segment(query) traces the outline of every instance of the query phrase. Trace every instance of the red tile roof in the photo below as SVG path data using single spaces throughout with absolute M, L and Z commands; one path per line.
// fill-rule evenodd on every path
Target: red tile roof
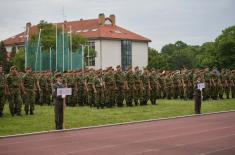
M 82 35 L 84 37 L 91 40 L 94 39 L 111 39 L 124 40 L 128 40 L 144 42 L 151 42 L 151 40 L 142 36 L 127 30 L 116 25 L 105 25 L 107 24 L 101 25 L 99 23 L 99 19 L 92 19 L 88 20 L 85 20 L 73 21 L 61 23 L 57 23 L 58 27 L 62 27 L 63 24 L 65 25 L 65 31 L 69 32 L 71 27 L 73 33 L 78 33 Z M 25 37 L 25 32 L 23 32 L 13 37 L 4 40 L 5 45 L 21 45 L 24 43 Z M 30 36 L 38 32 L 38 29 L 36 25 L 32 26 L 31 25 L 29 32 Z

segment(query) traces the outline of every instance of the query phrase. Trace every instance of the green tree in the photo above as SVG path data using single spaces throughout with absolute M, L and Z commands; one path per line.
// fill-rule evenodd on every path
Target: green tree
M 4 72 L 7 73 L 9 72 L 9 68 L 11 67 L 11 61 L 10 63 L 7 59 L 7 52 L 3 41 L 1 41 L 0 44 L 0 65 L 4 66 L 3 67 Z
M 31 42 L 36 42 L 38 41 L 40 29 L 41 29 L 40 44 L 43 47 L 44 51 L 49 51 L 50 48 L 55 49 L 56 47 L 56 28 L 53 24 L 49 23 L 46 22 L 48 21 L 41 20 L 39 24 L 37 25 L 38 29 L 38 33 L 32 35 L 31 40 Z M 61 32 L 61 29 L 58 29 L 58 32 Z
M 222 31 L 222 34 L 217 37 L 215 41 L 215 43 L 217 54 L 217 58 L 219 66 L 219 67 L 228 68 L 234 69 L 235 67 L 235 26 L 231 26 Z
M 169 66 L 167 62 L 168 58 L 168 57 L 169 56 L 165 55 L 158 53 L 158 51 L 156 49 L 152 48 L 148 48 L 148 68 L 163 69 L 169 69 Z
M 213 42 L 207 42 L 205 43 L 201 46 L 199 51 L 197 55 L 195 57 L 195 67 L 208 67 L 213 68 L 211 67 L 216 66 L 217 62 L 216 55 L 216 50 L 215 43 Z
M 13 59 L 13 63 L 17 68 L 18 71 L 24 71 L 25 65 L 25 53 L 24 49 L 20 49 L 16 54 L 14 58 Z
M 7 53 L 5 46 L 3 41 L 1 41 L 0 44 L 0 64 L 3 65 L 3 61 L 5 61 Z

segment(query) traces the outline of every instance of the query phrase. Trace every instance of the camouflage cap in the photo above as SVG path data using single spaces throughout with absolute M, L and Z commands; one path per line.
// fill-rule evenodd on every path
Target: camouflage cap
M 55 74 L 55 78 L 62 77 L 62 74 L 60 72 Z
M 132 70 L 132 65 L 129 65 L 128 68 L 128 70 Z
M 17 66 L 12 66 L 10 69 L 10 71 L 17 68 L 15 67 Z
M 108 66 L 106 70 L 111 70 L 112 68 L 112 66 L 109 67 Z
M 28 70 L 33 68 L 30 66 L 26 67 L 25 70 Z

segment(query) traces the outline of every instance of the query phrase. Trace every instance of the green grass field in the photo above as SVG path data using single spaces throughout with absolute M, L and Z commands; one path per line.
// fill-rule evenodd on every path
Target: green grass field
M 66 107 L 65 114 L 65 128 L 75 128 L 92 126 L 126 122 L 153 119 L 164 118 L 178 116 L 189 115 L 194 113 L 194 106 L 193 101 L 171 100 L 158 100 L 158 105 L 154 106 L 150 105 L 146 106 L 128 107 L 119 108 L 103 109 L 99 109 L 87 107 Z M 42 131 L 54 130 L 54 111 L 53 106 L 35 106 L 35 115 L 24 115 L 24 112 L 22 112 L 23 116 L 12 117 L 9 111 L 8 104 L 5 104 L 4 115 L 0 120 L 0 136 L 16 134 L 28 133 Z M 223 111 L 231 110 L 235 110 L 235 99 L 229 99 L 227 100 L 220 100 L 216 101 L 212 100 L 204 102 L 203 101 L 202 110 L 203 113 Z

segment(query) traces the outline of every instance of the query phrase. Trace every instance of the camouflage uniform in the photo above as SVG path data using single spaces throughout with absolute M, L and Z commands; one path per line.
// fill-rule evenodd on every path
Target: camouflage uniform
M 67 86 L 68 88 L 72 88 L 72 95 L 68 96 L 67 99 L 68 102 L 66 103 L 70 106 L 76 106 L 77 104 L 77 91 L 75 79 L 72 74 L 68 74 L 70 75 L 66 78 L 67 80 Z
M 123 106 L 124 96 L 124 76 L 123 72 L 119 71 L 116 71 L 114 75 L 114 77 L 117 89 L 115 93 L 115 97 L 116 101 L 118 107 L 122 107 Z
M 5 97 L 4 93 L 5 89 L 5 76 L 2 72 L 2 74 L 0 74 L 0 118 L 3 114 L 3 112 L 5 101 Z
M 235 98 L 235 69 L 233 72 L 232 70 L 231 79 L 231 90 L 232 98 Z
M 167 99 L 171 99 L 172 95 L 172 77 L 169 75 L 168 74 L 165 78 L 165 87 L 166 95 Z
M 217 100 L 218 94 L 218 78 L 216 74 L 212 72 L 211 75 L 212 84 L 211 89 L 211 95 L 212 99 Z
M 178 92 L 180 99 L 184 99 L 184 93 L 183 80 L 182 82 L 183 78 L 183 76 L 184 75 L 180 74 L 178 76 L 177 82 L 179 93 Z
M 134 102 L 136 107 L 139 103 L 137 102 L 140 100 L 142 92 L 143 92 L 143 87 L 142 89 L 143 85 L 142 87 L 141 75 L 140 71 L 137 70 L 137 67 L 136 69 L 136 73 L 135 71 L 134 78 L 136 79 L 134 79 L 136 90 L 135 88 Z
M 188 94 L 189 86 L 189 78 L 187 74 L 183 74 L 183 85 L 184 99 L 187 100 L 188 98 L 188 96 L 189 92 Z
M 135 94 L 134 95 L 135 91 L 136 88 L 135 85 L 135 80 L 134 82 L 135 78 L 133 71 L 132 73 L 132 69 L 131 67 L 127 73 L 126 72 L 126 76 L 125 78 L 127 82 L 128 88 L 128 90 L 127 88 L 125 95 L 126 93 L 126 100 L 125 98 L 127 106 L 133 106 L 133 102 L 132 104 Z
M 8 87 L 10 92 L 10 96 L 8 98 L 9 104 L 9 108 L 12 116 L 17 115 L 21 115 L 22 101 L 20 94 L 20 89 L 21 81 L 20 77 L 17 76 L 19 75 L 13 75 L 11 72 L 7 77 L 7 79 L 6 79 Z
M 142 95 L 140 99 L 140 105 L 147 105 L 147 103 L 150 98 L 150 91 L 151 93 L 150 84 L 150 79 L 148 73 L 148 72 L 149 71 L 145 70 L 141 77 L 141 79 L 143 83 L 143 90 L 141 95 Z
M 36 79 L 33 75 L 32 73 L 25 73 L 25 74 L 22 79 L 22 82 L 24 86 L 25 89 L 25 93 L 27 94 L 23 94 L 24 98 L 24 102 L 25 106 L 24 109 L 27 116 L 28 114 L 29 110 L 31 115 L 32 115 L 34 111 L 35 97 L 35 90 L 34 92 L 35 87 Z
M 101 107 L 103 109 L 105 105 L 104 102 L 105 104 L 104 91 L 104 83 L 102 75 L 102 72 L 100 71 L 97 73 L 100 75 L 95 76 L 94 79 L 94 84 L 96 89 L 95 98 L 95 103 L 97 108 L 99 109 Z
M 48 89 L 47 78 L 46 79 L 45 75 L 42 75 L 39 79 L 40 89 L 41 87 L 40 98 L 40 105 L 44 105 L 42 104 L 47 103 L 47 93 Z
M 153 105 L 157 104 L 156 103 L 157 97 L 157 92 L 158 94 L 157 89 L 157 81 L 156 72 L 154 71 L 153 70 L 150 76 L 150 83 L 152 90 L 151 88 L 150 100 Z
M 114 77 L 111 70 L 108 70 L 108 74 L 107 72 L 104 76 L 105 86 L 106 87 L 105 90 L 105 98 L 106 96 L 105 100 L 106 99 L 105 103 L 108 108 L 113 107 L 111 106 L 115 106 L 115 88 L 114 81 Z
M 179 90 L 178 79 L 178 75 L 174 74 L 173 78 L 172 76 L 173 88 L 173 92 L 172 90 L 173 94 L 172 95 L 174 99 L 177 99 L 179 95 Z
M 49 105 L 51 105 L 52 95 L 52 90 L 53 78 L 50 76 L 52 76 L 49 72 L 47 75 L 47 90 L 46 99 L 46 103 Z
M 91 106 L 89 107 L 96 106 L 96 102 L 95 97 L 96 94 L 94 88 L 92 87 L 95 87 L 95 77 L 93 76 L 96 76 L 92 73 L 91 75 L 90 73 L 87 79 L 87 81 L 88 93 L 87 91 L 88 95 L 88 104 Z
M 211 81 L 209 71 L 205 71 L 204 74 L 204 78 L 205 88 L 203 90 L 203 100 L 206 100 L 210 98 L 211 83 Z
M 189 72 L 188 76 L 189 80 L 188 91 L 187 90 L 188 94 L 189 95 L 187 95 L 189 99 L 193 99 L 194 87 L 193 83 L 194 85 L 193 80 L 194 82 L 193 77 L 193 73 L 191 72 Z
M 38 87 L 35 92 L 35 104 L 41 104 L 40 99 L 40 92 Z M 37 81 L 40 81 L 40 74 L 36 74 L 35 76 Z
M 230 76 L 228 72 L 224 74 L 223 77 L 224 77 L 223 88 L 226 95 L 227 99 L 229 99 L 230 91 Z
M 158 82 L 159 80 L 160 87 L 159 94 L 160 98 L 165 98 L 166 96 L 165 88 L 164 79 L 165 79 L 164 74 L 161 74 L 159 77 Z
M 77 93 L 78 97 L 77 95 L 78 105 L 80 106 L 84 106 L 84 101 L 85 103 L 84 99 L 85 101 L 84 94 L 85 91 L 84 86 L 85 88 L 84 84 L 84 80 L 82 74 L 79 73 L 76 77 L 75 79 L 75 83 L 77 86 Z

